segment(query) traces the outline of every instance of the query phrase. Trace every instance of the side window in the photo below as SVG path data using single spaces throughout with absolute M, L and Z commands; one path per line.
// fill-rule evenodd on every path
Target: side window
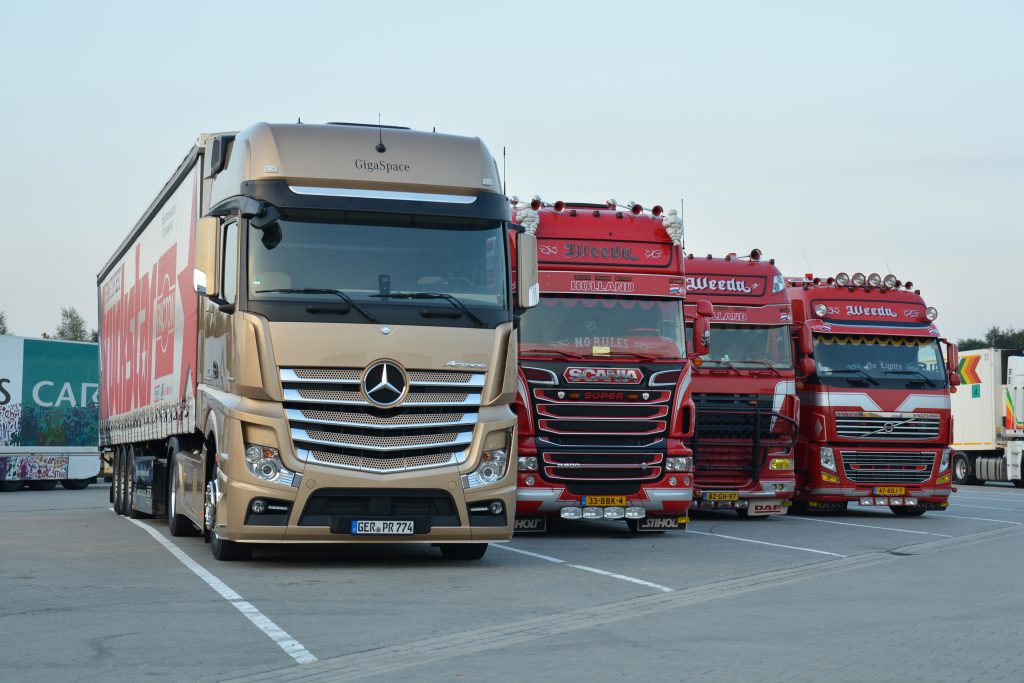
M 237 291 L 238 269 L 238 233 L 237 222 L 230 222 L 224 226 L 224 248 L 222 270 L 223 275 L 222 298 L 229 303 L 235 303 Z

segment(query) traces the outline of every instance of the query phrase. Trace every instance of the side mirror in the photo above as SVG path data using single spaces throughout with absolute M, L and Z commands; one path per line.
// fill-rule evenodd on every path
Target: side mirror
M 696 310 L 697 315 L 703 318 L 709 318 L 714 316 L 714 308 L 711 302 L 707 300 L 698 300 Z
M 813 353 L 813 339 L 810 327 L 806 324 L 802 324 L 798 336 L 799 350 L 802 355 L 808 356 Z
M 710 322 L 708 317 L 699 315 L 694 319 L 693 326 L 692 355 L 697 356 L 706 356 L 710 351 L 711 338 L 710 327 Z M 710 302 L 703 301 L 698 303 L 698 314 L 699 312 L 700 303 L 705 303 L 711 306 Z
M 218 235 L 220 228 L 220 220 L 216 217 L 205 217 L 200 219 L 197 230 L 194 278 L 194 288 L 197 293 L 212 299 L 219 296 L 219 285 L 220 279 L 218 269 Z
M 947 347 L 947 357 L 948 379 L 951 387 L 955 387 L 961 385 L 961 378 L 959 372 L 959 364 L 958 345 L 944 341 Z
M 526 309 L 539 305 L 540 292 L 537 251 L 537 240 L 534 234 L 524 232 L 518 234 L 516 240 L 516 261 L 517 281 L 516 302 L 519 309 Z
M 816 369 L 816 363 L 814 359 L 808 356 L 804 356 L 797 364 L 797 370 L 800 378 L 805 379 L 813 375 Z

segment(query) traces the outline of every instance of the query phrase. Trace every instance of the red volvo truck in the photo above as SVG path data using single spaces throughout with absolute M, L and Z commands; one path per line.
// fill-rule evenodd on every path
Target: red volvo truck
M 957 347 L 941 338 L 934 322 L 938 312 L 927 304 L 909 282 L 902 284 L 894 275 L 839 274 L 824 280 L 809 275 L 787 281 L 793 312 L 794 346 L 798 354 L 798 393 L 801 402 L 794 505 L 795 509 L 845 510 L 851 501 L 862 506 L 888 506 L 896 515 L 913 516 L 946 508 L 951 489 L 952 424 L 949 393 L 959 383 Z
M 772 260 L 762 261 L 760 250 L 754 249 L 747 258 L 731 254 L 723 258 L 695 258 L 691 253 L 686 263 L 687 295 L 705 298 L 715 306 L 711 322 L 715 339 L 714 349 L 694 364 L 692 389 L 696 412 L 696 426 L 689 444 L 694 454 L 695 482 L 693 507 L 701 509 L 735 509 L 741 517 L 786 514 L 795 486 L 793 451 L 796 439 L 799 402 L 795 394 L 794 366 L 791 345 L 791 309 L 784 278 Z M 688 317 L 695 317 L 695 310 L 688 310 Z
M 691 369 L 686 348 L 684 258 L 679 243 L 682 224 L 674 210 L 666 216 L 659 206 L 645 212 L 639 205 L 542 203 L 538 198 L 526 205 L 513 198 L 513 220 L 537 236 L 541 304 L 521 317 L 518 398 L 519 444 L 516 530 L 544 531 L 549 517 L 568 519 L 624 519 L 633 531 L 657 531 L 685 527 L 692 498 L 692 456 L 686 441 L 692 434 L 694 414 L 690 391 Z M 698 317 L 697 352 L 707 351 L 709 304 L 704 304 Z

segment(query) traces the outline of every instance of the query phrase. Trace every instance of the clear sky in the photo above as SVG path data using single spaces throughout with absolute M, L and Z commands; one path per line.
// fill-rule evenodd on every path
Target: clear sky
M 2 282 L 0 303 L 13 333 L 31 337 L 56 328 L 61 306 L 74 305 L 96 326 L 95 276 L 201 133 L 243 128 L 254 122 L 377 121 L 482 137 L 497 156 L 507 147 L 508 192 L 577 201 L 630 200 L 674 206 L 684 197 L 688 250 L 700 254 L 762 249 L 789 274 L 876 271 L 912 280 L 939 311 L 939 328 L 951 338 L 981 335 L 989 325 L 1024 327 L 1024 1 L 855 0 L 695 2 L 347 2 L 273 1 L 60 2 L 0 0 L 0 127 L 4 137 L 0 170 Z

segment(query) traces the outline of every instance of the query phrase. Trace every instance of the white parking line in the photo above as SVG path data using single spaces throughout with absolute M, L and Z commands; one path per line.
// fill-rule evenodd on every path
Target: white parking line
M 1003 492 L 993 488 L 985 489 L 978 488 L 980 489 L 966 489 L 959 491 L 954 495 L 958 496 L 963 495 L 971 495 L 975 494 L 1000 496 L 1004 497 L 1019 496 L 1024 495 L 1024 493 L 1016 493 L 1011 491 Z
M 567 562 L 567 561 L 541 554 L 523 550 L 503 544 L 491 544 L 491 547 L 509 551 L 533 557 L 557 564 L 563 564 L 569 567 L 613 578 L 656 589 L 663 592 L 674 592 L 675 589 L 669 587 L 628 576 L 592 567 Z
M 1021 522 L 1016 522 L 1005 520 L 972 517 L 966 516 L 955 515 L 947 513 L 943 513 L 943 517 L 950 517 L 960 519 L 964 519 L 981 521 L 996 522 L 1013 525 L 1021 525 Z
M 950 498 L 951 502 L 955 503 L 960 500 L 980 501 L 979 500 L 985 501 L 1008 502 L 1013 502 L 1024 501 L 1024 497 L 1018 497 L 1018 501 L 1008 501 L 1006 497 L 997 498 L 993 497 L 973 496 L 965 496 L 958 494 Z
M 981 506 L 965 504 L 961 503 L 953 502 L 950 506 L 954 505 L 958 507 L 964 507 L 982 509 L 1003 511 L 1006 512 L 1024 512 L 1024 509 L 1008 508 L 1003 508 L 987 506 Z
M 127 519 L 131 522 L 148 533 L 175 557 L 237 609 L 296 661 L 300 664 L 315 662 L 319 660 L 301 644 L 273 622 L 219 579 L 196 562 L 178 547 L 153 528 L 134 519 Z
M 767 542 L 712 533 L 695 531 L 687 529 L 684 533 L 689 533 L 709 536 L 744 542 L 788 549 L 808 552 L 842 558 L 848 557 L 845 555 L 819 550 L 795 546 L 771 543 Z
M 788 518 L 794 520 L 834 524 L 897 532 L 943 537 L 951 539 L 951 535 L 920 531 L 916 530 L 910 530 L 886 527 L 882 526 L 861 524 L 803 517 L 795 516 Z

